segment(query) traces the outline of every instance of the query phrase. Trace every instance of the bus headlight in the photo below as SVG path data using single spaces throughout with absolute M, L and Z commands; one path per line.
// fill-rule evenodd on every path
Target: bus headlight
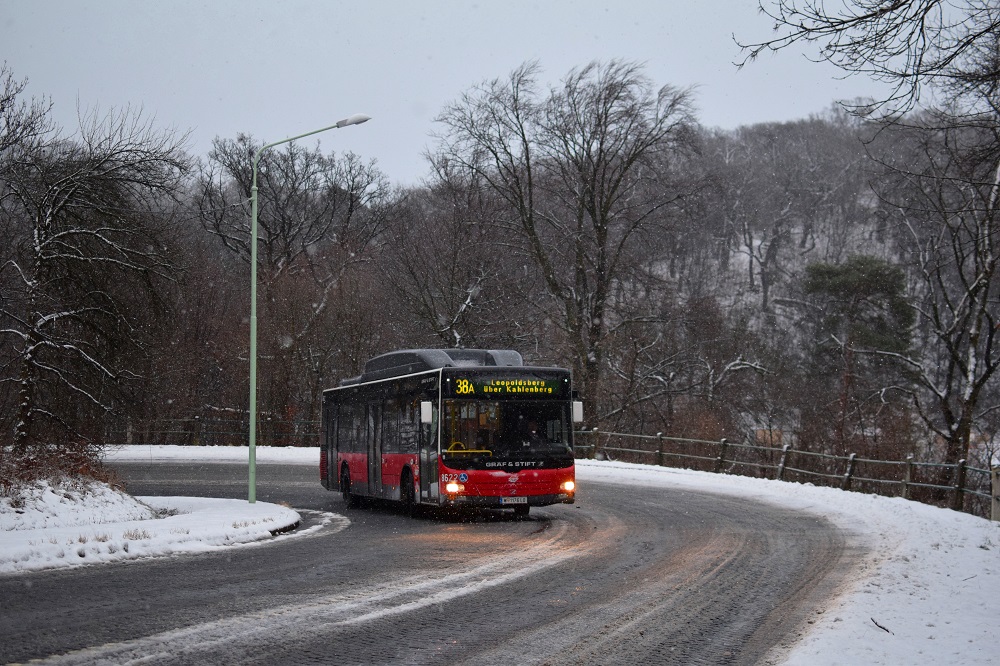
M 575 482 L 571 480 L 561 483 L 561 489 L 565 492 L 570 493 L 575 490 Z
M 445 492 L 448 494 L 457 494 L 464 491 L 464 485 L 460 484 L 456 482 L 448 482 L 445 486 Z

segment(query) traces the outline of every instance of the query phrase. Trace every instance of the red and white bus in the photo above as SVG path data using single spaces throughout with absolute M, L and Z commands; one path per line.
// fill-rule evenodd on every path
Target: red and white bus
M 368 360 L 363 375 L 342 381 L 338 387 L 323 392 L 320 472 L 322 485 L 329 490 L 339 489 L 347 503 L 353 506 L 361 496 L 401 501 L 411 511 L 416 505 L 509 508 L 525 516 L 533 506 L 575 502 L 575 478 L 572 423 L 582 421 L 582 404 L 574 400 L 569 369 L 524 366 L 519 352 L 505 350 L 424 349 L 396 351 Z

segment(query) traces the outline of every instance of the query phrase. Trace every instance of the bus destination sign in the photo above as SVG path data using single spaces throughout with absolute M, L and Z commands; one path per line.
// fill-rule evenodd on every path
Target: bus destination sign
M 545 379 L 534 377 L 515 378 L 509 377 L 455 377 L 454 382 L 454 395 L 461 397 L 497 398 L 526 397 L 556 397 L 561 394 L 564 382 L 557 379 Z

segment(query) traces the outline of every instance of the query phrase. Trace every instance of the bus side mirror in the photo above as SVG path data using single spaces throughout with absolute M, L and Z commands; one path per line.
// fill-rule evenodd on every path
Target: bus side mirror
M 583 401 L 572 401 L 572 417 L 574 423 L 580 423 L 584 421 Z
M 433 420 L 433 403 L 430 401 L 422 401 L 420 404 L 420 416 L 422 424 L 432 424 Z

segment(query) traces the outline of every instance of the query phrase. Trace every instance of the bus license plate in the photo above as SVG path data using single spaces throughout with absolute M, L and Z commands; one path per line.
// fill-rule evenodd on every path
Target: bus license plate
M 514 497 L 501 497 L 501 504 L 527 504 L 527 497 L 519 496 Z

